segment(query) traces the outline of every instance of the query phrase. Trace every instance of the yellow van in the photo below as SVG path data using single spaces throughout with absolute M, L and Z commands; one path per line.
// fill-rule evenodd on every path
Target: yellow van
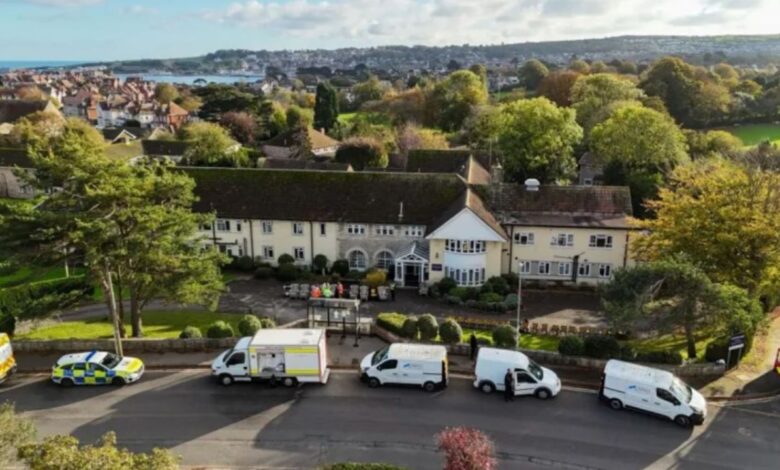
M 12 374 L 16 372 L 17 366 L 14 356 L 9 336 L 4 333 L 0 333 L 0 384 L 6 381 Z

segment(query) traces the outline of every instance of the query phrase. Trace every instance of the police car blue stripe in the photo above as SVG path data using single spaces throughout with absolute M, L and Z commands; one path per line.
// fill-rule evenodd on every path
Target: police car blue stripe
M 92 350 L 87 356 L 86 355 L 85 362 L 89 362 L 90 360 L 97 352 L 96 350 Z

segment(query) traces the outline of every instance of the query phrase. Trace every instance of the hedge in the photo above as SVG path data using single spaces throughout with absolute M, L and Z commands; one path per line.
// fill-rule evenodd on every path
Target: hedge
M 463 333 L 460 325 L 453 319 L 449 318 L 444 320 L 439 327 L 439 336 L 444 343 L 451 344 L 457 344 L 461 342 Z
M 401 332 L 403 337 L 417 341 L 419 330 L 417 317 L 411 316 L 406 318 L 401 328 Z
M 234 336 L 234 332 L 232 326 L 225 322 L 220 320 L 215 322 L 208 327 L 207 332 L 207 338 L 229 338 Z
M 518 336 L 516 328 L 507 324 L 506 325 L 502 325 L 495 328 L 492 333 L 493 342 L 497 347 L 504 348 L 516 348 L 518 344 Z
M 82 299 L 92 294 L 93 288 L 85 276 L 81 275 L 65 278 L 45 281 L 0 289 L 0 315 L 11 315 L 23 319 L 41 317 L 55 310 L 67 308 L 75 304 Z
M 420 339 L 423 341 L 432 341 L 438 336 L 439 332 L 439 327 L 438 323 L 436 319 L 433 315 L 429 314 L 424 314 L 419 317 L 417 324 L 420 335 Z
M 191 326 L 186 326 L 182 331 L 179 336 L 179 338 L 184 339 L 201 338 L 203 337 L 202 333 L 199 328 Z
M 558 348 L 558 352 L 563 355 L 572 356 L 582 356 L 584 353 L 584 342 L 581 337 L 575 336 L 566 336 L 560 339 Z
M 239 333 L 243 336 L 253 336 L 256 332 L 262 328 L 262 324 L 260 319 L 253 315 L 244 315 L 239 321 L 238 325 L 238 329 Z
M 621 348 L 617 339 L 611 336 L 601 335 L 590 335 L 585 338 L 584 343 L 584 355 L 592 358 L 605 359 L 620 357 Z
M 403 336 L 403 325 L 408 316 L 398 313 L 380 313 L 376 319 L 376 325 L 398 336 Z

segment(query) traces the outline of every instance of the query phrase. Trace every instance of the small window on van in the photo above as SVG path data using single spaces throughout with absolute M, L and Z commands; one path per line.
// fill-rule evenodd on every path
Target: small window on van
M 533 384 L 537 382 L 532 376 L 525 372 L 518 372 L 517 375 L 517 382 L 520 383 L 531 383 Z
M 245 362 L 245 353 L 241 352 L 239 352 L 232 355 L 226 364 L 227 366 L 244 364 Z
M 661 399 L 670 403 L 674 404 L 675 406 L 680 404 L 680 402 L 677 398 L 672 395 L 670 391 L 661 388 L 657 388 L 657 397 Z
M 376 368 L 379 370 L 384 370 L 395 369 L 397 366 L 397 360 L 388 360 L 381 364 Z

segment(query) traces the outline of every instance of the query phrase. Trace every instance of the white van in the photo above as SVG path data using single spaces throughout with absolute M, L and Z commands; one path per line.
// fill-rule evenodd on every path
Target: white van
M 236 381 L 249 382 L 255 380 L 278 381 L 289 388 L 300 382 L 326 383 L 331 370 L 327 367 L 326 334 L 324 329 L 261 329 L 252 337 L 244 337 L 238 340 L 235 346 L 219 355 L 211 364 L 212 375 L 223 385 L 227 386 Z
M 605 368 L 600 393 L 601 398 L 607 400 L 611 408 L 617 410 L 629 408 L 665 417 L 684 427 L 688 427 L 694 424 L 702 424 L 707 415 L 707 403 L 702 395 L 668 371 L 616 360 L 609 360 Z
M 448 379 L 447 349 L 443 346 L 433 345 L 394 343 L 384 348 L 369 354 L 361 361 L 361 379 L 373 388 L 386 384 L 411 385 L 419 386 L 430 393 L 438 388 L 446 387 Z
M 545 399 L 556 396 L 561 391 L 561 383 L 557 375 L 551 370 L 537 364 L 521 352 L 510 350 L 484 347 L 479 349 L 475 367 L 475 379 L 473 383 L 474 387 L 486 393 L 505 390 L 504 381 L 507 370 L 513 370 L 515 382 L 514 395 L 533 395 L 540 399 Z

